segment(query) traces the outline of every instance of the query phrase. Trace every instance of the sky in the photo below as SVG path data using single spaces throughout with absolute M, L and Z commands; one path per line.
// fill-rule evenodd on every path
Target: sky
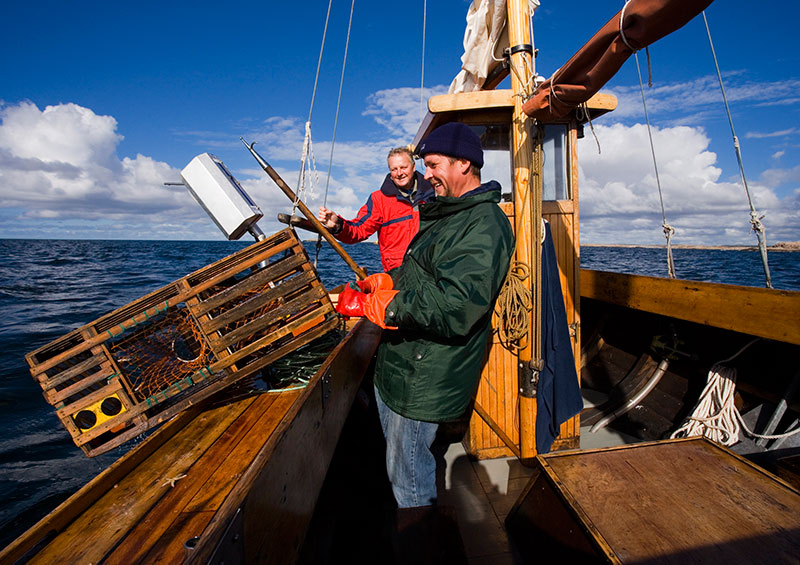
M 0 46 L 0 238 L 220 240 L 225 237 L 183 186 L 164 185 L 180 181 L 180 171 L 197 155 L 208 151 L 223 161 L 265 214 L 259 225 L 266 234 L 282 228 L 275 215 L 291 212 L 291 203 L 258 167 L 239 139 L 257 142 L 256 149 L 314 211 L 323 203 L 350 219 L 385 176 L 387 150 L 413 141 L 428 95 L 444 93 L 460 68 L 468 0 L 450 0 L 391 2 L 332 2 L 318 80 L 316 75 L 328 7 L 327 1 L 273 2 L 67 2 L 6 0 Z M 594 121 L 579 144 L 581 241 L 601 244 L 663 244 L 662 215 L 649 139 L 652 135 L 666 219 L 675 230 L 674 244 L 755 245 L 748 203 L 702 15 L 649 48 L 653 85 L 647 88 L 647 54 L 638 53 L 651 129 L 646 128 L 636 63 L 633 56 L 601 91 L 618 97 L 618 109 Z M 705 10 L 741 150 L 749 193 L 766 229 L 767 242 L 800 241 L 800 54 L 794 43 L 800 6 L 795 2 L 716 0 Z M 542 1 L 533 18 L 537 73 L 547 78 L 623 6 L 621 1 Z M 297 186 L 306 122 L 310 122 L 315 174 L 309 174 L 304 187 Z

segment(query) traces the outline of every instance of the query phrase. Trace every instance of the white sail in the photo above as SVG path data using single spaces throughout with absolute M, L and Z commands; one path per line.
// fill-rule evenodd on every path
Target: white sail
M 462 69 L 450 85 L 449 92 L 453 93 L 473 91 L 481 88 L 492 69 L 502 61 L 504 52 L 508 45 L 506 0 L 474 0 L 469 9 L 466 18 L 466 26 L 463 43 L 464 53 L 461 58 L 462 62 Z M 539 0 L 529 0 L 529 8 L 531 16 L 539 5 Z

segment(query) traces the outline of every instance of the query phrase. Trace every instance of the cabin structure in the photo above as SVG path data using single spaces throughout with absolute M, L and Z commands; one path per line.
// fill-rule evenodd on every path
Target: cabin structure
M 549 223 L 554 243 L 577 371 L 580 375 L 580 276 L 579 192 L 577 158 L 577 141 L 583 134 L 583 123 L 616 108 L 616 97 L 598 93 L 582 108 L 563 118 L 540 123 L 527 133 L 531 148 L 529 154 L 514 150 L 516 137 L 515 98 L 511 89 L 497 89 L 433 96 L 428 103 L 429 112 L 420 127 L 414 141 L 414 147 L 432 130 L 445 123 L 459 121 L 471 126 L 481 138 L 484 154 L 483 180 L 497 179 L 503 189 L 503 200 L 500 204 L 514 228 L 517 239 L 516 261 L 528 263 L 533 278 L 533 242 L 531 209 L 536 200 L 535 191 L 541 194 L 541 217 Z M 535 423 L 536 417 L 535 390 L 533 401 L 526 404 L 521 384 L 526 363 L 519 351 L 507 348 L 494 331 L 492 342 L 482 374 L 465 440 L 467 451 L 478 459 L 511 456 L 529 458 L 536 455 Z M 563 424 L 551 450 L 579 448 L 580 424 L 578 415 Z M 493 327 L 497 327 L 498 319 L 495 313 Z

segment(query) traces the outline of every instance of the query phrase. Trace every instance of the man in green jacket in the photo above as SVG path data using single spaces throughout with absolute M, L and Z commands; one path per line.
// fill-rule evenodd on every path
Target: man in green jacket
M 499 206 L 501 186 L 494 180 L 481 185 L 480 172 L 484 160 L 479 137 L 464 123 L 448 123 L 434 130 L 420 144 L 417 151 L 426 164 L 425 179 L 430 182 L 437 196 L 420 208 L 420 230 L 409 246 L 401 266 L 390 273 L 374 275 L 358 283 L 358 290 L 350 286 L 340 295 L 337 310 L 348 316 L 364 316 L 387 330 L 379 347 L 375 367 L 376 400 L 387 446 L 387 470 L 399 509 L 422 507 L 436 503 L 436 464 L 430 449 L 440 423 L 462 416 L 475 392 L 487 349 L 493 308 L 508 269 L 514 246 L 511 226 Z

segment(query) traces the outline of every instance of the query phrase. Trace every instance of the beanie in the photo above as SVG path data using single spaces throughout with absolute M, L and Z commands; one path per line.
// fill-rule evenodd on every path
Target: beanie
M 435 129 L 425 138 L 420 143 L 417 154 L 423 157 L 428 154 L 436 153 L 446 155 L 451 157 L 467 159 L 480 168 L 484 165 L 483 154 L 479 136 L 466 124 L 459 122 L 450 122 Z

